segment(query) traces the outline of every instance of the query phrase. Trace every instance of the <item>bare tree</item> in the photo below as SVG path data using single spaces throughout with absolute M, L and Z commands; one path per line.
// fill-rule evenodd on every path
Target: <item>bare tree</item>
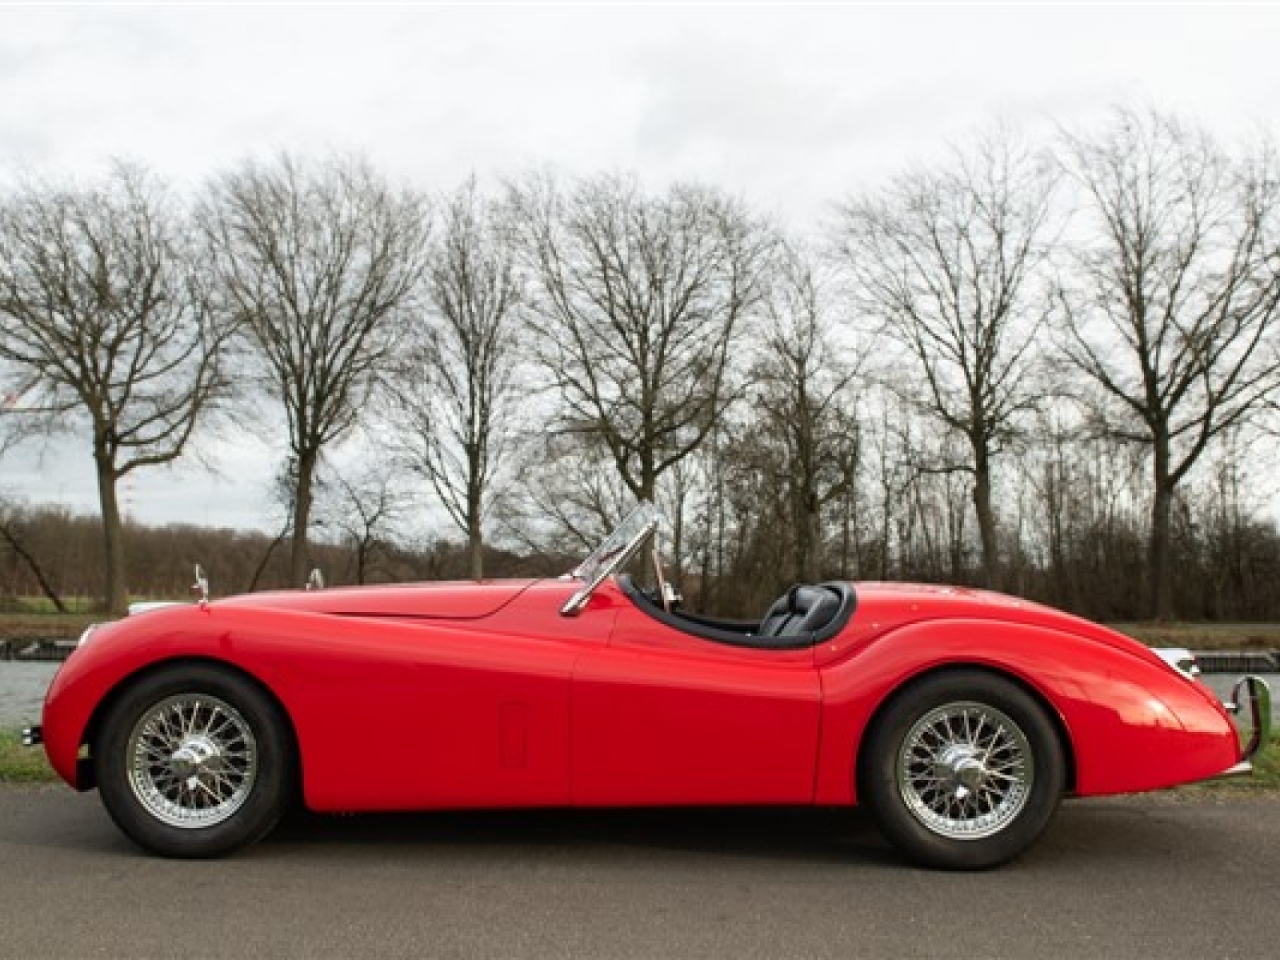
M 514 309 L 519 301 L 521 288 L 514 261 L 515 245 L 495 214 L 494 205 L 479 195 L 473 178 L 461 186 L 442 206 L 442 225 L 430 252 L 426 286 L 429 310 L 411 332 L 409 345 L 395 365 L 393 419 L 403 456 L 411 470 L 425 477 L 447 513 L 466 538 L 470 576 L 483 578 L 484 523 L 502 488 L 502 473 L 509 463 L 518 429 L 520 344 Z
M 528 316 L 540 356 L 563 403 L 562 429 L 593 435 L 606 446 L 626 487 L 639 499 L 652 500 L 659 477 L 700 445 L 731 399 L 726 375 L 747 318 L 763 297 L 769 235 L 738 203 L 711 189 L 676 185 L 660 196 L 646 195 L 632 179 L 601 177 L 576 182 L 565 192 L 548 181 L 530 182 L 512 191 L 513 206 L 524 233 L 534 284 Z
M 315 472 L 324 447 L 343 437 L 360 418 L 376 377 L 386 368 L 402 324 L 415 308 L 414 297 L 423 273 L 429 226 L 425 202 L 413 193 L 393 188 L 360 159 L 338 159 L 308 164 L 284 154 L 269 165 L 249 161 L 213 181 L 203 206 L 202 219 L 218 276 L 223 308 L 243 330 L 248 362 L 257 366 L 260 385 L 283 409 L 288 431 L 289 473 L 293 481 L 290 574 L 295 587 L 303 584 L 309 569 L 308 544 Z
M 405 500 L 395 486 L 394 477 L 387 464 L 373 457 L 351 476 L 333 470 L 328 481 L 320 485 L 317 510 L 319 517 L 318 525 L 337 532 L 341 546 L 350 554 L 351 562 L 349 566 L 356 584 L 366 584 L 380 559 L 384 559 L 394 543 L 392 529 L 401 516 Z
M 55 610 L 60 613 L 68 613 L 68 608 L 52 583 L 51 579 L 29 545 L 22 514 L 12 505 L 0 499 L 0 541 L 16 556 L 32 575 L 40 591 L 53 605 Z
M 1119 111 L 1110 129 L 1094 137 L 1065 137 L 1063 162 L 1083 191 L 1088 228 L 1075 257 L 1075 279 L 1061 296 L 1066 331 L 1065 356 L 1098 390 L 1095 412 L 1108 436 L 1141 445 L 1150 452 L 1152 493 L 1148 548 L 1149 614 L 1164 619 L 1174 616 L 1170 544 L 1171 512 L 1177 488 L 1216 437 L 1247 420 L 1278 386 L 1274 355 L 1280 287 L 1276 231 L 1280 184 L 1273 155 L 1267 150 L 1242 162 L 1231 159 L 1208 134 L 1160 114 Z
M 508 518 L 507 532 L 527 546 L 545 554 L 555 551 L 577 556 L 595 546 L 634 505 L 634 495 L 626 486 L 616 470 L 610 469 L 612 457 L 599 438 L 590 435 L 549 433 L 533 443 L 528 452 L 528 465 L 522 477 L 522 498 L 508 506 L 515 507 Z
M 807 583 L 819 579 L 823 539 L 823 514 L 828 505 L 845 494 L 853 476 L 847 461 L 856 455 L 857 436 L 845 415 L 851 403 L 847 388 L 856 371 L 854 351 L 838 348 L 833 339 L 822 285 L 811 260 L 792 245 L 781 251 L 766 305 L 767 320 L 760 343 L 761 356 L 754 371 L 751 398 L 762 415 L 756 429 L 776 442 L 780 455 L 774 461 L 780 503 L 786 504 L 788 538 L 793 546 L 794 579 Z
M 6 498 L 4 490 L 0 487 L 0 541 L 22 564 L 32 575 L 39 589 L 59 613 L 67 613 L 67 607 L 40 563 L 27 543 L 23 513 Z M 11 449 L 27 438 L 32 422 L 22 404 L 22 398 L 34 381 L 29 382 L 0 395 L 0 465 Z M 0 382 L 11 378 L 0 377 Z
M 891 374 L 890 385 L 914 406 L 964 438 L 970 455 L 960 467 L 973 476 L 972 496 L 982 545 L 983 578 L 988 586 L 998 583 L 999 544 L 992 495 L 993 462 L 1012 438 L 1018 418 L 1037 398 L 1032 374 L 1036 337 L 1051 299 L 1040 282 L 1053 182 L 1049 165 L 1003 130 L 981 139 L 974 150 L 956 153 L 949 166 L 901 175 L 883 192 L 845 203 L 837 235 L 861 307 L 882 321 L 885 333 L 904 348 L 913 370 L 907 375 Z
M 126 559 L 117 489 L 120 479 L 136 469 L 168 463 L 182 454 L 196 427 L 225 388 L 221 355 L 228 328 L 212 320 L 186 244 L 187 229 L 161 183 L 141 168 L 117 163 L 101 182 L 79 188 L 29 184 L 7 200 L 0 213 L 0 355 L 16 375 L 41 392 L 43 407 L 58 421 L 70 417 L 86 421 L 96 468 L 103 534 L 106 605 L 112 612 L 123 612 L 127 602 Z

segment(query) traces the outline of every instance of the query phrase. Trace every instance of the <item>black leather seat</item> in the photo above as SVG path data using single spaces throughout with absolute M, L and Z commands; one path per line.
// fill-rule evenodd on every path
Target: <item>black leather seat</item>
M 669 627 L 709 641 L 765 650 L 795 650 L 814 644 L 838 633 L 852 617 L 856 607 L 856 596 L 850 583 L 841 581 L 812 585 L 796 585 L 771 606 L 762 621 L 729 620 L 677 610 L 668 611 L 652 596 L 637 588 L 630 575 L 618 576 L 618 584 L 639 610 Z
M 841 604 L 840 594 L 834 589 L 824 586 L 795 585 L 772 605 L 761 622 L 757 635 L 761 638 L 786 638 L 815 633 L 830 623 L 839 611 Z

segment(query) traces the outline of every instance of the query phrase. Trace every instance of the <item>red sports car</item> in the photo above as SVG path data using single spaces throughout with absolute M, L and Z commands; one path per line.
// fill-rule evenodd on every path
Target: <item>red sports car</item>
M 1005 862 L 1030 846 L 1048 825 L 1060 798 L 1148 790 L 1249 770 L 1249 758 L 1268 734 L 1270 694 L 1256 677 L 1240 681 L 1232 708 L 1247 702 L 1251 737 L 1243 750 L 1230 709 L 1214 697 L 1185 653 L 1151 650 L 1108 629 L 1046 607 L 994 593 L 934 586 L 836 582 L 793 586 L 755 622 L 728 621 L 682 611 L 653 550 L 655 588 L 643 589 L 617 570 L 655 536 L 659 517 L 644 504 L 573 573 L 554 580 L 424 584 L 255 594 L 187 605 L 166 605 L 88 630 L 50 688 L 41 726 L 28 731 L 63 778 L 78 790 L 97 788 L 114 822 L 139 845 L 169 857 L 221 855 L 262 838 L 296 796 L 314 811 L 372 811 L 499 807 L 779 804 L 868 805 L 886 837 L 919 863 L 948 868 L 982 868 Z

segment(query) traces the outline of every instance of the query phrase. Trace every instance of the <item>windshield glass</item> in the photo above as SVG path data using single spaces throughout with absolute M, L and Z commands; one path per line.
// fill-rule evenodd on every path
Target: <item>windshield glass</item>
M 572 571 L 571 576 L 582 580 L 590 585 L 598 582 L 623 563 L 659 524 L 660 516 L 653 504 L 642 501 L 597 548 Z

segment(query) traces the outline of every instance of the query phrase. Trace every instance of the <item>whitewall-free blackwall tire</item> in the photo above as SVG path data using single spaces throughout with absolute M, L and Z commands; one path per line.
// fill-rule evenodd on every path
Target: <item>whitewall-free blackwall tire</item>
M 859 792 L 885 836 L 910 858 L 926 866 L 948 869 L 982 869 L 1005 863 L 1033 845 L 1050 822 L 1065 787 L 1065 759 L 1057 731 L 1038 700 L 1017 684 L 996 674 L 969 669 L 935 673 L 901 690 L 876 719 L 864 746 L 859 771 Z
M 141 847 L 164 856 L 194 858 L 217 857 L 260 840 L 275 825 L 290 800 L 294 759 L 292 742 L 276 702 L 256 684 L 233 671 L 206 663 L 182 663 L 156 670 L 129 684 L 112 704 L 93 747 L 99 789 L 106 809 L 120 829 Z

